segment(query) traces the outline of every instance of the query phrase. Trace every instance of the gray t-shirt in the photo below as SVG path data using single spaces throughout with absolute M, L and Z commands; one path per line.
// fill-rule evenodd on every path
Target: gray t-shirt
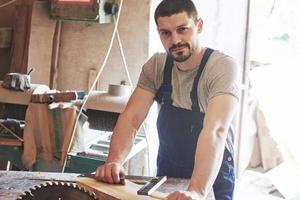
M 209 58 L 201 75 L 198 87 L 198 99 L 200 111 L 205 113 L 210 99 L 216 96 L 224 94 L 228 94 L 233 96 L 239 100 L 240 94 L 240 81 L 239 77 L 240 75 L 238 66 L 232 58 L 219 51 L 215 50 Z M 192 101 L 191 101 L 190 94 L 195 76 L 199 67 L 189 71 L 180 71 L 174 62 L 172 73 L 172 94 L 173 106 L 174 106 L 191 110 Z M 138 83 L 138 87 L 142 88 L 155 94 L 160 87 L 163 81 L 163 72 L 167 54 L 165 53 L 156 53 L 144 64 Z M 234 119 L 230 126 L 226 144 L 229 151 L 233 153 L 233 144 L 235 128 Z

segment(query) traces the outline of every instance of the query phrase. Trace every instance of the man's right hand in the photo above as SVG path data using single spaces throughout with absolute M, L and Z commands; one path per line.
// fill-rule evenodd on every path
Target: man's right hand
M 98 167 L 96 173 L 95 178 L 100 181 L 112 184 L 120 184 L 120 178 L 123 178 L 125 175 L 125 170 L 121 163 L 115 162 L 108 162 Z

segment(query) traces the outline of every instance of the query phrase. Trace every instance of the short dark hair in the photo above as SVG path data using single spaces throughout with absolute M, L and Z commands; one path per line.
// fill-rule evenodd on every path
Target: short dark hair
M 198 14 L 196 8 L 194 4 L 191 0 L 163 0 L 156 8 L 154 16 L 156 25 L 158 24 L 157 20 L 159 17 L 163 17 L 170 16 L 174 14 L 177 14 L 181 12 L 186 12 L 190 18 L 191 18 L 196 22 L 198 19 Z

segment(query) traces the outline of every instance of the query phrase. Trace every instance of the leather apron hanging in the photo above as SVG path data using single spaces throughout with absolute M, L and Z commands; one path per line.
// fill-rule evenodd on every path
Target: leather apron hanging
M 197 89 L 201 74 L 209 57 L 214 50 L 207 48 L 204 54 L 199 68 L 195 77 L 190 95 L 192 103 L 192 109 L 190 110 L 173 106 L 171 97 L 172 91 L 172 84 L 171 86 L 173 62 L 172 58 L 168 56 L 166 62 L 164 69 L 163 83 L 156 94 L 155 99 L 161 106 L 161 108 L 157 120 L 157 128 L 159 136 L 159 147 L 157 161 L 157 176 L 164 176 L 182 178 L 191 178 L 192 172 L 193 172 L 195 152 L 199 135 L 203 127 L 203 121 L 205 113 L 201 112 L 199 107 Z M 215 182 L 213 188 L 216 200 L 231 200 L 232 198 L 234 186 L 234 171 L 233 160 L 230 152 L 225 148 L 222 165 Z

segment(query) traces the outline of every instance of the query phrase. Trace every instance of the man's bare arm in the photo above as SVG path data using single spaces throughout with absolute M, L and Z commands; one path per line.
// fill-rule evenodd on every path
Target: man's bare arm
M 140 88 L 136 88 L 131 97 L 123 113 L 121 113 L 116 125 L 114 129 L 111 143 L 111 147 L 108 158 L 108 162 L 122 161 L 123 162 L 128 154 L 134 141 L 134 138 L 137 130 L 144 120 L 153 102 L 154 95 L 152 93 Z
M 189 186 L 188 191 L 195 191 L 199 193 L 205 197 L 210 191 L 219 171 L 222 162 L 225 145 L 226 140 L 229 127 L 232 120 L 236 112 L 238 105 L 238 100 L 234 97 L 230 95 L 224 94 L 226 95 L 220 95 L 213 98 L 209 101 L 208 108 L 205 116 L 203 128 L 200 134 L 198 141 L 195 158 L 195 163 L 193 172 L 191 180 Z
M 111 140 L 109 154 L 106 163 L 98 168 L 96 174 L 96 178 L 102 181 L 112 183 L 118 183 L 120 180 L 120 173 L 123 174 L 124 170 L 122 166 L 133 145 L 136 132 L 144 120 L 153 102 L 154 94 L 148 91 L 141 88 L 137 87 L 131 96 L 123 113 L 120 114 L 119 118 L 115 127 L 113 133 Z

